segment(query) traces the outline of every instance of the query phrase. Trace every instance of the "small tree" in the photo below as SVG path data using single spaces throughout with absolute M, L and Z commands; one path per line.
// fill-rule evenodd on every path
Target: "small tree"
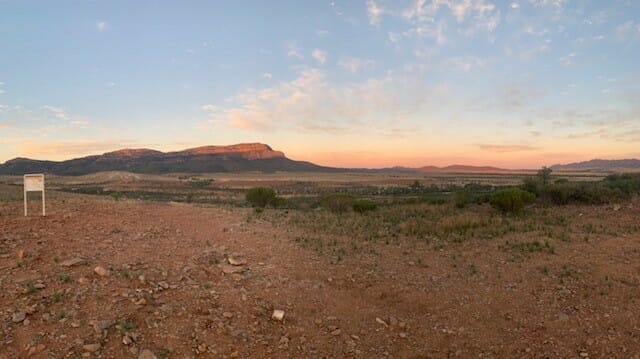
M 543 167 L 537 172 L 537 176 L 544 187 L 548 184 L 549 184 L 552 171 L 553 170 L 545 166 Z
M 271 188 L 265 187 L 257 187 L 249 189 L 246 195 L 246 200 L 254 207 L 263 208 L 270 204 L 274 204 L 276 199 L 276 195 L 275 191 Z

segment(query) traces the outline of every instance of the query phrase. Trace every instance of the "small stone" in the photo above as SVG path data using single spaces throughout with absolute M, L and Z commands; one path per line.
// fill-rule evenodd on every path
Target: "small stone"
M 586 352 L 580 352 L 579 356 L 583 358 L 585 358 L 589 357 L 589 354 Z
M 35 283 L 34 286 L 34 288 L 39 289 L 43 289 L 45 288 L 45 284 L 40 282 L 39 283 Z
M 245 268 L 241 266 L 237 266 L 226 264 L 222 264 L 222 272 L 225 274 L 231 274 L 242 273 L 245 269 Z
M 21 311 L 21 312 L 14 313 L 12 316 L 12 322 L 17 323 L 19 323 L 25 320 L 26 318 L 26 313 Z
M 272 314 L 272 319 L 273 319 L 277 321 L 282 321 L 284 317 L 285 313 L 283 310 L 274 310 Z
M 139 353 L 138 358 L 139 359 L 157 359 L 156 355 L 151 351 L 148 349 L 144 349 Z
M 385 326 L 385 327 L 389 325 L 382 319 L 378 317 L 376 317 L 376 322 L 380 324 Z
M 224 315 L 222 316 L 229 319 L 234 317 L 233 313 L 229 312 L 225 312 L 221 315 Z
M 127 335 L 124 335 L 122 339 L 122 343 L 125 345 L 129 345 L 133 343 L 133 341 L 131 337 Z
M 207 350 L 207 345 L 203 343 L 201 344 L 199 344 L 197 348 L 197 352 L 200 354 L 205 353 Z
M 336 329 L 332 331 L 331 330 L 331 335 L 336 336 L 340 335 L 341 333 L 341 329 L 337 328 L 339 329 Z
M 68 259 L 60 263 L 61 266 L 69 267 L 79 265 L 83 265 L 87 263 L 87 261 L 81 258 L 71 258 L 73 259 Z
M 23 259 L 25 255 L 25 254 L 24 250 L 19 250 L 18 253 L 18 257 L 19 259 Z
M 246 260 L 241 258 L 229 256 L 227 259 L 229 263 L 230 264 L 236 266 L 241 266 L 246 264 L 247 262 Z
M 101 347 L 102 346 L 98 343 L 91 343 L 93 344 L 89 344 L 83 345 L 83 350 L 87 352 L 94 352 L 98 351 Z
M 86 285 L 90 283 L 89 279 L 88 279 L 85 277 L 81 277 L 78 279 L 78 283 L 82 285 Z
M 147 304 L 147 302 L 145 298 L 142 298 L 134 303 L 137 305 L 139 305 L 143 306 Z
M 322 323 L 322 319 L 318 318 L 314 320 L 314 323 L 317 325 L 321 325 Z
M 399 337 L 404 339 L 407 338 L 407 333 L 403 332 L 401 332 L 400 334 L 399 332 Z
M 94 272 L 98 275 L 103 277 L 108 275 L 109 274 L 108 270 L 101 266 L 98 266 L 94 268 Z
M 396 318 L 392 316 L 392 317 L 389 318 L 389 323 L 391 326 L 395 326 L 398 325 L 398 321 L 397 318 Z

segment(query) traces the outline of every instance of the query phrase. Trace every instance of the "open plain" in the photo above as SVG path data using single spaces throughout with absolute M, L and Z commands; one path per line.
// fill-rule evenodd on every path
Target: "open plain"
M 72 193 L 70 184 L 83 178 L 58 178 L 58 190 L 48 193 L 48 217 L 22 217 L 22 188 L 11 184 L 16 178 L 4 178 L 0 190 L 0 302 L 2 326 L 0 357 L 144 357 L 365 357 L 524 357 L 637 357 L 640 353 L 640 204 L 637 199 L 612 205 L 529 206 L 523 215 L 500 214 L 484 203 L 457 208 L 450 203 L 383 200 L 377 211 L 336 213 L 317 208 L 269 208 L 259 212 L 242 203 L 244 179 L 202 181 L 188 178 L 196 195 L 179 202 L 162 197 L 142 200 L 128 198 L 126 189 L 147 183 L 132 174 L 107 175 L 107 187 L 117 187 L 121 196 Z M 345 179 L 297 182 L 269 176 L 261 179 L 285 192 L 287 188 L 310 193 L 320 188 L 343 188 Z M 180 185 L 176 178 L 158 177 L 167 184 L 153 186 L 175 194 Z M 399 179 L 392 186 L 402 189 L 414 180 Z M 387 186 L 389 181 L 377 178 L 366 185 Z M 273 310 L 284 310 L 283 320 L 272 319 Z M 30 201 L 31 213 L 37 213 L 38 200 Z M 75 189 L 90 184 L 77 182 Z

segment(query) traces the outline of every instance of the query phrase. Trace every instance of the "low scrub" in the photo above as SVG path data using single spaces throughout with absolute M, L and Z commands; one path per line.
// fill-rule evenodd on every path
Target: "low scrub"
M 494 192 L 489 199 L 490 204 L 495 208 L 506 213 L 517 213 L 522 211 L 526 205 L 533 203 L 535 199 L 535 195 L 519 188 L 509 188 Z
M 321 199 L 321 203 L 322 207 L 332 212 L 337 213 L 343 213 L 348 211 L 353 206 L 354 202 L 354 198 L 346 194 L 337 193 L 331 194 L 325 196 Z
M 357 200 L 353 202 L 352 207 L 355 212 L 362 213 L 369 211 L 373 211 L 377 209 L 377 204 L 374 202 L 370 200 L 364 199 L 360 199 L 362 200 Z
M 276 202 L 276 192 L 272 188 L 264 187 L 256 187 L 248 190 L 246 194 L 246 201 L 250 203 L 254 207 L 259 208 L 263 208 L 269 205 L 274 205 Z

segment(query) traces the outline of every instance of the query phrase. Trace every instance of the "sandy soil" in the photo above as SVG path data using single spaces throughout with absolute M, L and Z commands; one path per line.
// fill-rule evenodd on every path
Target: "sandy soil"
M 593 235 L 589 241 L 575 240 L 556 243 L 555 254 L 533 253 L 520 261 L 498 247 L 504 241 L 475 239 L 436 250 L 417 241 L 390 245 L 379 244 L 372 253 L 346 253 L 339 263 L 294 241 L 305 229 L 285 226 L 286 221 L 269 221 L 253 218 L 249 209 L 113 200 L 73 196 L 49 202 L 49 217 L 21 217 L 21 202 L 0 202 L 0 319 L 2 323 L 0 357 L 69 358 L 84 356 L 108 358 L 191 357 L 279 358 L 284 357 L 395 357 L 400 358 L 485 357 L 553 358 L 557 357 L 640 358 L 640 232 Z M 562 210 L 581 214 L 582 223 L 629 224 L 640 222 L 640 205 L 615 211 L 605 207 L 572 207 Z M 274 308 L 285 312 L 283 321 L 271 319 Z M 234 267 L 228 261 L 245 263 Z

